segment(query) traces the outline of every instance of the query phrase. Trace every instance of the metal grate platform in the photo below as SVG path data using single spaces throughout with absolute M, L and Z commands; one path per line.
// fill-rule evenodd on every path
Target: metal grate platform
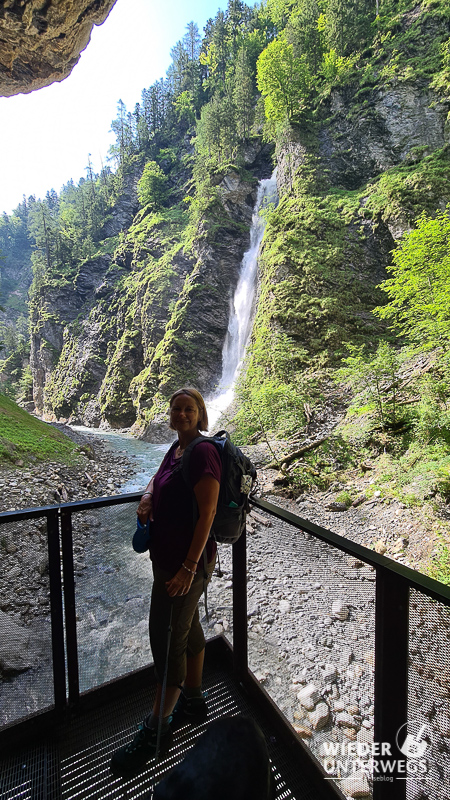
M 69 723 L 59 726 L 49 738 L 34 746 L 15 751 L 0 760 L 1 776 L 1 800 L 96 800 L 110 798 L 114 800 L 128 800 L 148 797 L 151 789 L 184 755 L 207 726 L 207 723 L 195 729 L 188 726 L 174 733 L 174 747 L 157 765 L 151 761 L 140 775 L 130 780 L 114 778 L 109 769 L 109 761 L 114 750 L 126 743 L 134 736 L 138 724 L 151 708 L 154 686 L 144 690 L 140 688 L 117 700 L 94 710 L 85 712 Z M 302 778 L 297 764 L 278 740 L 266 719 L 253 707 L 227 670 L 205 665 L 204 687 L 208 693 L 209 722 L 223 716 L 243 713 L 256 719 L 266 737 L 276 786 L 276 797 L 297 800 L 315 800 L 317 793 Z

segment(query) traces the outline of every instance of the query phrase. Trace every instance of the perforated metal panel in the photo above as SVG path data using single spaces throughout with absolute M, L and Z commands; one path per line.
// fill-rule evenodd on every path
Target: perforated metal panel
M 371 568 L 288 524 L 267 516 L 270 527 L 263 526 L 252 536 L 248 537 L 249 625 L 249 666 L 282 712 L 295 727 L 338 786 L 340 778 L 352 781 L 355 758 L 347 752 L 349 745 L 373 740 L 375 592 L 375 573 Z M 310 701 L 303 696 L 311 685 Z M 335 745 L 339 745 L 339 752 L 333 756 Z
M 148 620 L 152 580 L 152 570 L 148 553 L 138 554 L 133 551 L 131 543 L 136 521 L 135 504 L 126 503 L 100 509 L 77 512 L 72 515 L 78 655 L 80 683 L 80 690 L 85 691 L 122 676 L 151 662 L 152 658 L 148 632 Z M 207 639 L 214 635 L 214 628 L 204 623 Z
M 3 673 L 0 677 L 0 727 L 52 705 L 54 701 L 52 662 L 52 647 L 50 613 L 50 598 L 47 537 L 47 522 L 45 517 L 3 524 L 0 529 L 0 610 L 5 616 L 3 620 L 3 635 L 9 646 Z
M 87 690 L 119 677 L 152 661 L 148 635 L 148 612 L 151 587 L 151 565 L 147 554 L 138 555 L 132 550 L 131 542 L 135 527 L 135 505 L 125 504 L 100 509 L 78 512 L 72 515 L 78 655 L 81 692 Z
M 407 762 L 407 800 L 449 800 L 450 796 L 450 609 L 415 590 L 410 591 L 410 644 L 409 649 L 410 663 L 408 679 L 409 686 L 408 705 L 408 728 L 400 732 L 399 743 L 403 751 L 400 756 Z M 404 739 L 407 732 L 408 736 L 406 743 Z
M 108 768 L 112 753 L 133 737 L 139 723 L 151 707 L 153 686 L 147 691 L 139 690 L 98 710 L 84 714 L 70 724 L 58 729 L 53 740 L 22 752 L 15 751 L 8 759 L 0 760 L 2 800 L 52 800 L 60 797 L 64 800 L 98 800 L 102 798 L 126 799 L 147 797 L 151 789 L 184 755 L 206 728 L 206 724 L 194 729 L 188 726 L 176 732 L 173 747 L 167 756 L 156 765 L 152 760 L 138 777 L 128 780 L 115 778 Z M 221 716 L 244 713 L 257 719 L 266 737 L 276 786 L 276 797 L 288 800 L 316 800 L 315 792 L 305 781 L 296 763 L 277 739 L 265 720 L 248 703 L 225 671 L 206 665 L 204 685 L 208 693 L 209 722 Z

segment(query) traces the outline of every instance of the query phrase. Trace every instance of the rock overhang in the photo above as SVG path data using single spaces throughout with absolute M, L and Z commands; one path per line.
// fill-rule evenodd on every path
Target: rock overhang
M 117 0 L 4 0 L 0 7 L 0 96 L 7 97 L 21 93 L 28 93 L 56 82 L 61 81 L 68 76 L 78 61 L 81 53 L 88 45 L 93 27 L 102 24 Z

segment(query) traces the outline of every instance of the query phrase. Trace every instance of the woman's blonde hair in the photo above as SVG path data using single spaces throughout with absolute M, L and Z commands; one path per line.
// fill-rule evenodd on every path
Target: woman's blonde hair
M 193 398 L 199 410 L 200 416 L 197 425 L 198 431 L 208 431 L 208 417 L 205 402 L 201 394 L 195 389 L 190 387 L 188 388 L 182 388 L 173 393 L 169 401 L 169 408 L 171 408 L 176 397 L 180 395 L 187 395 Z M 173 425 L 169 423 L 169 428 L 174 429 Z

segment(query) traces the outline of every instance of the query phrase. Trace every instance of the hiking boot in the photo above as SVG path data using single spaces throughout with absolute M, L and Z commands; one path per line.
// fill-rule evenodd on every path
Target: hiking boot
M 194 726 L 199 725 L 206 721 L 208 711 L 205 699 L 205 695 L 198 697 L 187 697 L 182 690 L 172 714 L 171 726 L 174 731 L 183 726 L 189 724 Z
M 110 769 L 115 776 L 122 777 L 132 777 L 145 767 L 146 763 L 156 754 L 157 738 L 157 728 L 147 728 L 143 722 L 139 727 L 138 731 L 130 743 L 114 752 L 110 764 Z M 170 749 L 173 739 L 172 730 L 170 729 L 161 733 L 159 753 L 163 755 Z

